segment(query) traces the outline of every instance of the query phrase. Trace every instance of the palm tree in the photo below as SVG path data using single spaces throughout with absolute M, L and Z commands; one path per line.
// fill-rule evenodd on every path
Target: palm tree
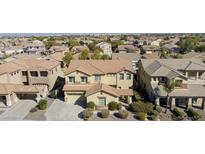
M 168 55 L 168 51 L 165 49 L 161 49 L 160 54 L 159 52 L 160 58 L 161 59 L 167 59 Z
M 167 95 L 166 107 L 165 114 L 167 112 L 169 100 L 169 94 L 173 91 L 175 87 L 175 83 L 173 79 L 170 81 L 170 82 L 164 85 L 164 90 L 166 91 Z

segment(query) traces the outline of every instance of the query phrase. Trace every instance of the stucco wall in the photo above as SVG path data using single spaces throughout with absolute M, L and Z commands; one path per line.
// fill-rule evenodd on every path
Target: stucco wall
M 92 101 L 97 105 L 98 105 L 98 98 L 101 97 L 105 97 L 106 99 L 106 105 L 110 103 L 111 101 L 115 101 L 118 102 L 118 97 L 113 96 L 109 94 L 102 92 L 98 92 L 94 94 L 87 97 L 87 102 Z

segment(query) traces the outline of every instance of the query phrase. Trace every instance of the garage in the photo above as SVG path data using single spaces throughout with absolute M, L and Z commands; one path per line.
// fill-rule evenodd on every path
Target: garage
M 65 102 L 70 103 L 77 105 L 83 106 L 83 108 L 86 104 L 86 99 L 83 94 L 84 93 L 67 93 L 66 97 L 65 98 Z
M 28 94 L 24 93 L 26 94 L 17 94 L 15 95 L 19 98 L 18 99 L 25 100 L 32 99 L 30 100 L 35 100 L 37 98 L 37 94 L 29 93 L 31 94 L 27 93 Z

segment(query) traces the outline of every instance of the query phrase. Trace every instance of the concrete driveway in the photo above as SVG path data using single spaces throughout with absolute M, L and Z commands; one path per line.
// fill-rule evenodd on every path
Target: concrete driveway
M 81 106 L 72 104 L 68 104 L 60 100 L 56 99 L 53 103 L 47 110 L 45 114 L 46 120 L 53 121 L 79 121 L 83 120 L 79 117 L 79 115 L 84 109 Z
M 21 100 L 16 104 L 14 105 L 10 108 L 6 109 L 6 111 L 1 114 L 0 115 L 0 120 L 3 121 L 14 121 L 23 120 L 25 116 L 29 113 L 31 109 L 37 105 L 37 103 L 35 101 L 31 100 Z

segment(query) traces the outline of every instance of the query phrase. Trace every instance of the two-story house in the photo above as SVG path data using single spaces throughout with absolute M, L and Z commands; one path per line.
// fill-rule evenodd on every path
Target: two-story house
M 96 45 L 96 46 L 102 49 L 103 53 L 104 54 L 108 55 L 110 58 L 112 55 L 112 47 L 110 43 L 105 42 L 101 42 Z
M 44 97 L 48 94 L 48 90 L 49 90 L 53 89 L 54 85 L 56 85 L 58 81 L 58 77 L 63 75 L 59 62 L 50 60 L 40 59 L 33 59 L 29 58 L 27 59 L 18 59 L 8 63 L 2 64 L 0 66 L 0 104 L 6 104 L 6 106 L 9 106 L 14 103 L 19 99 L 34 99 L 34 98 L 39 101 L 40 97 Z
M 139 76 L 141 85 L 146 91 L 152 101 L 155 101 L 156 105 L 168 104 L 172 109 L 175 105 L 187 108 L 191 106 L 196 106 L 200 107 L 204 109 L 205 97 L 205 64 L 198 59 L 148 59 L 150 60 L 145 59 L 141 59 L 139 66 Z M 174 89 L 170 93 L 165 90 L 165 85 L 171 82 L 175 83 Z M 167 102 L 167 93 L 170 97 L 169 102 Z
M 72 60 L 69 66 L 65 72 L 65 87 L 64 85 L 65 102 L 72 103 L 86 102 L 93 101 L 97 107 L 106 107 L 109 102 L 114 101 L 119 102 L 122 101 L 126 101 L 127 103 L 131 103 L 132 99 L 133 92 L 132 88 L 133 84 L 133 72 L 132 65 L 131 61 L 123 60 Z

